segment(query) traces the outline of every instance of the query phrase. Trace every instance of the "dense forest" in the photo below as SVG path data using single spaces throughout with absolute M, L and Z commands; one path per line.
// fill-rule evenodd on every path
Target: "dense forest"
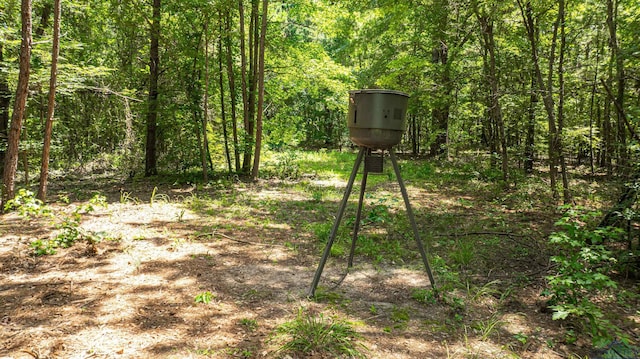
M 126 186 L 143 182 L 152 188 L 151 206 L 164 177 L 187 176 L 190 189 L 230 191 L 229 209 L 236 205 L 238 187 L 273 178 L 303 180 L 322 173 L 307 160 L 310 152 L 340 170 L 354 152 L 346 124 L 350 89 L 393 89 L 410 95 L 406 129 L 396 152 L 417 162 L 403 165 L 410 179 L 429 182 L 433 191 L 460 178 L 443 174 L 460 170 L 474 187 L 476 180 L 494 186 L 492 196 L 519 196 L 532 182 L 543 183 L 520 199 L 532 205 L 524 211 L 542 210 L 539 227 L 538 239 L 559 247 L 537 251 L 550 265 L 534 273 L 539 278 L 556 270 L 560 275 L 544 277 L 552 319 L 580 318 L 595 346 L 611 345 L 621 337 L 626 344 L 638 339 L 638 330 L 604 318 L 601 309 L 585 299 L 616 287 L 607 270 L 626 274 L 625 280 L 640 275 L 636 240 L 639 218 L 637 201 L 640 175 L 640 3 L 630 0 L 352 0 L 230 1 L 217 0 L 0 0 L 0 171 L 2 178 L 0 212 L 18 209 L 28 197 L 46 207 L 48 182 L 89 181 L 99 175 L 117 179 L 120 203 L 128 203 L 133 197 Z M 459 315 L 455 297 L 445 290 L 432 296 Z M 475 213 L 472 233 L 486 235 L 481 214 Z M 309 189 L 315 205 L 333 195 Z M 436 249 L 436 278 L 447 267 Z M 521 353 L 528 351 L 527 338 L 513 337 Z M 384 211 L 370 222 L 387 224 L 390 214 Z M 95 207 L 77 207 L 76 218 L 93 211 Z M 472 212 L 465 195 L 456 202 Z M 637 286 L 632 285 L 630 301 L 637 301 Z M 628 270 L 612 269 L 613 262 L 624 264 Z M 381 200 L 373 209 L 392 208 Z M 479 209 L 497 203 L 493 202 L 476 202 Z M 36 196 L 19 190 L 38 188 Z M 265 204 L 254 198 L 247 201 L 259 207 Z M 420 222 L 431 215 L 419 210 Z M 502 235 L 514 239 L 508 227 Z M 461 273 L 471 260 L 462 260 Z M 567 257 L 552 257 L 558 250 Z M 444 179 L 433 179 L 437 171 Z
M 341 148 L 348 145 L 345 124 L 347 90 L 361 88 L 393 88 L 411 94 L 409 128 L 400 149 L 417 154 L 454 157 L 462 151 L 478 151 L 491 167 L 499 168 L 506 183 L 513 171 L 531 172 L 536 164 L 547 163 L 553 195 L 563 190 L 565 203 L 571 202 L 567 178 L 575 165 L 585 165 L 591 174 L 628 175 L 636 170 L 640 81 L 637 36 L 640 31 L 637 5 L 631 1 L 519 1 L 510 3 L 477 0 L 420 2 L 362 1 L 349 2 L 313 1 L 273 2 L 181 1 L 177 2 L 87 1 L 62 4 L 59 24 L 53 23 L 56 12 L 52 1 L 2 1 L 0 133 L 3 157 L 9 141 L 21 143 L 8 160 L 11 165 L 20 157 L 20 171 L 38 175 L 48 111 L 55 25 L 60 26 L 55 103 L 49 160 L 52 170 L 101 166 L 138 176 L 195 169 L 258 174 L 260 149 L 279 150 L 290 148 Z M 25 109 L 20 108 L 16 91 L 20 66 L 29 74 Z M 30 57 L 21 57 L 21 39 L 29 44 Z M 32 26 L 21 29 L 21 10 Z M 22 125 L 9 131 L 13 122 Z

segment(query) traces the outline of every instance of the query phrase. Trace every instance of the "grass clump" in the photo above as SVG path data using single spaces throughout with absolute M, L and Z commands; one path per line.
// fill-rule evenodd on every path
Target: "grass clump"
M 277 338 L 284 343 L 279 346 L 278 351 L 281 355 L 299 356 L 318 355 L 327 355 L 334 357 L 365 358 L 362 350 L 367 348 L 357 342 L 361 337 L 354 329 L 351 323 L 337 318 L 327 318 L 322 314 L 316 315 L 306 312 L 300 309 L 295 319 L 280 325 L 277 329 Z

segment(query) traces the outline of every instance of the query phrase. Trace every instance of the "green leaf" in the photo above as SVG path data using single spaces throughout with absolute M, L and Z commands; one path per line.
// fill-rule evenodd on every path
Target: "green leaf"
M 557 311 L 553 313 L 552 318 L 554 320 L 562 320 L 567 318 L 570 313 L 567 311 L 561 310 L 557 310 Z

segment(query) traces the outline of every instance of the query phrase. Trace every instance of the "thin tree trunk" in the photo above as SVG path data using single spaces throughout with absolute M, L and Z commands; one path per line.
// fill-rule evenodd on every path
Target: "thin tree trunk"
M 219 25 L 220 37 L 218 43 L 218 54 L 219 76 L 220 97 L 221 111 L 221 118 L 223 130 L 223 135 L 225 151 L 225 155 L 227 163 L 229 173 L 232 173 L 233 170 L 231 162 L 231 157 L 229 148 L 229 144 L 225 105 L 224 79 L 223 62 L 223 58 L 222 60 L 223 52 L 222 50 L 223 46 L 222 44 L 223 40 L 222 36 L 223 31 L 222 22 L 222 13 L 219 13 L 220 21 Z
M 480 14 L 477 3 L 473 2 L 474 8 L 481 30 L 483 46 L 485 50 L 483 54 L 487 78 L 489 85 L 489 100 L 487 105 L 489 116 L 494 124 L 497 131 L 497 137 L 500 142 L 501 152 L 501 165 L 503 181 L 507 184 L 508 178 L 508 155 L 505 132 L 500 103 L 500 96 L 497 72 L 495 49 L 495 44 L 493 30 L 493 20 L 484 15 Z
M 624 58 L 622 57 L 617 38 L 617 30 L 616 26 L 618 2 L 613 0 L 607 0 L 607 25 L 609 32 L 609 44 L 611 51 L 611 60 L 615 65 L 616 96 L 612 99 L 617 110 L 617 152 L 618 154 L 617 167 L 622 169 L 619 173 L 624 171 L 628 161 L 627 140 L 624 112 L 617 109 L 624 109 L 625 75 L 624 72 Z
M 543 79 L 539 61 L 535 27 L 533 17 L 533 11 L 529 0 L 524 5 L 518 0 L 527 32 L 527 34 L 530 44 L 531 55 L 536 77 L 536 81 L 543 96 L 544 107 L 547 114 L 549 129 L 549 137 L 548 151 L 549 155 L 550 183 L 553 198 L 558 199 L 559 195 L 557 187 L 557 168 L 556 164 L 557 156 L 557 150 L 556 146 L 557 136 L 556 120 L 554 106 L 551 77 L 546 84 Z M 549 66 L 549 71 L 552 72 L 553 66 L 555 47 L 555 39 L 557 35 L 557 20 L 554 29 L 554 36 L 550 53 Z
M 60 0 L 54 0 L 54 21 L 51 68 L 47 116 L 45 124 L 45 128 L 43 144 L 42 161 L 41 166 L 39 187 L 38 191 L 37 198 L 46 202 L 48 175 L 51 139 L 55 107 L 56 84 L 57 76 L 57 65 L 59 54 L 60 22 L 61 7 Z
M 252 129 L 253 126 L 250 111 L 249 101 L 250 96 L 249 92 L 247 74 L 247 65 L 245 31 L 244 14 L 245 16 L 243 0 L 239 0 L 239 16 L 240 36 L 241 78 L 241 82 L 243 105 L 244 142 L 243 151 L 244 156 L 243 161 L 242 172 L 247 173 L 249 169 L 248 167 L 252 152 L 252 144 L 253 140 Z
M 11 95 L 7 79 L 5 73 L 0 73 L 0 176 L 2 176 L 5 158 L 5 148 L 8 139 L 9 117 L 9 110 Z M 3 62 L 3 46 L 0 41 L 0 63 Z
M 257 180 L 259 173 L 259 169 L 261 152 L 264 102 L 264 79 L 265 75 L 264 66 L 265 48 L 267 25 L 268 0 L 263 0 L 262 12 L 262 16 L 259 45 L 258 64 L 258 69 L 257 73 L 258 77 L 258 98 L 256 128 L 256 136 L 255 153 L 252 174 L 252 179 Z
M 204 47 L 205 69 L 205 85 L 203 103 L 203 116 L 201 121 L 202 137 L 203 135 L 202 145 L 203 147 L 201 160 L 203 172 L 203 180 L 205 184 L 209 181 L 208 176 L 207 156 L 209 144 L 208 146 L 207 125 L 209 116 L 208 115 L 208 104 L 209 82 L 209 55 L 208 51 L 209 47 L 209 34 L 208 25 L 209 19 L 207 15 L 205 19 L 204 30 L 205 42 Z
M 591 176 L 595 175 L 594 158 L 594 148 L 593 144 L 594 134 L 593 127 L 594 129 L 594 111 L 595 101 L 597 86 L 598 73 L 600 56 L 600 52 L 599 39 L 600 31 L 598 30 L 596 37 L 596 55 L 594 71 L 592 87 L 591 88 L 589 123 L 589 152 L 590 164 Z
M 149 77 L 148 110 L 146 125 L 147 126 L 146 135 L 145 176 L 157 175 L 157 128 L 158 106 L 159 50 L 160 29 L 161 7 L 161 0 L 153 0 L 153 17 L 151 22 L 150 41 L 150 61 L 149 66 L 150 70 Z
M 231 38 L 231 22 L 230 18 L 231 18 L 230 12 L 227 12 L 226 17 L 226 58 L 229 87 L 230 92 L 231 104 L 232 130 L 234 153 L 235 169 L 236 173 L 240 171 L 240 161 L 238 137 L 237 113 L 236 104 L 236 95 L 235 75 L 233 69 Z
M 32 18 L 31 20 L 32 9 L 31 0 L 22 0 L 21 4 L 22 38 L 20 52 L 20 68 L 14 106 L 8 138 L 8 144 L 4 166 L 2 195 L 0 203 L 0 213 L 4 208 L 4 204 L 15 196 L 15 179 L 18 162 L 20 134 L 22 126 L 28 93 L 32 36 Z
M 538 103 L 538 99 L 536 87 L 536 77 L 533 69 L 531 72 L 531 81 L 529 106 L 527 112 L 527 126 L 526 131 L 525 154 L 525 161 L 524 165 L 525 173 L 529 174 L 533 173 L 535 150 L 535 136 L 536 114 L 536 108 Z
M 559 87 L 558 104 L 558 112 L 557 121 L 558 125 L 557 130 L 557 154 L 558 156 L 562 174 L 563 192 L 563 200 L 564 204 L 570 204 L 572 199 L 569 187 L 569 183 L 567 169 L 564 152 L 564 145 L 562 140 L 563 136 L 564 120 L 564 101 L 565 97 L 564 78 L 564 59 L 566 47 L 565 16 L 565 0 L 559 0 L 558 4 L 559 8 L 558 18 L 560 23 L 560 46 L 558 68 L 558 83 Z
M 615 97 L 613 93 L 609 87 L 603 80 L 602 84 L 606 91 L 610 99 L 612 99 L 616 108 L 617 114 L 621 117 L 623 122 L 627 129 L 630 133 L 632 138 L 639 142 L 640 142 L 640 136 L 635 129 L 628 119 L 624 110 L 619 103 L 615 101 Z
M 435 35 L 435 45 L 432 51 L 432 62 L 438 70 L 436 72 L 437 82 L 441 87 L 437 101 L 437 103 L 432 110 L 432 122 L 431 131 L 435 137 L 430 147 L 430 152 L 432 156 L 439 156 L 447 153 L 448 131 L 450 108 L 450 102 L 449 97 L 452 90 L 452 85 L 449 64 L 449 46 L 446 32 L 449 25 L 449 0 L 439 1 L 434 4 L 437 8 L 436 12 L 438 16 L 435 21 L 438 23 L 437 27 L 438 31 Z
M 251 19 L 249 29 L 249 77 L 248 102 L 247 106 L 248 114 L 248 122 L 245 128 L 245 149 L 243 165 L 243 173 L 250 174 L 251 171 L 253 150 L 255 143 L 255 134 L 256 96 L 258 59 L 259 45 L 259 27 L 258 23 L 259 17 L 259 0 L 252 0 Z

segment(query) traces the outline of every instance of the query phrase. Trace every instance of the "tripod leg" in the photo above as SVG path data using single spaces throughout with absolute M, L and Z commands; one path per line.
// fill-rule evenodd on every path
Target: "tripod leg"
M 357 212 L 354 227 L 352 241 L 348 262 L 348 268 L 351 268 L 353 265 L 353 260 L 355 248 L 357 240 L 358 232 L 360 227 L 360 223 L 362 211 L 364 196 L 367 182 L 368 172 L 365 167 L 362 179 L 360 192 Z
M 436 289 L 435 288 L 435 281 L 430 268 L 425 250 L 422 242 L 419 236 L 419 234 L 412 209 L 409 200 L 407 192 L 402 179 L 395 155 L 394 150 L 390 149 L 390 156 L 398 182 L 400 186 L 401 191 L 405 204 L 408 216 L 413 229 L 415 239 L 417 243 L 420 254 L 422 259 L 430 281 L 432 288 Z
M 307 295 L 308 297 L 312 297 L 315 295 L 315 291 L 318 284 L 325 264 L 330 253 L 330 250 L 337 234 L 337 231 L 346 207 L 348 199 L 352 190 L 355 179 L 359 168 L 364 156 L 366 149 L 365 147 L 361 147 L 352 170 L 343 198 L 340 204 L 339 209 L 326 246 L 315 274 L 311 286 Z

